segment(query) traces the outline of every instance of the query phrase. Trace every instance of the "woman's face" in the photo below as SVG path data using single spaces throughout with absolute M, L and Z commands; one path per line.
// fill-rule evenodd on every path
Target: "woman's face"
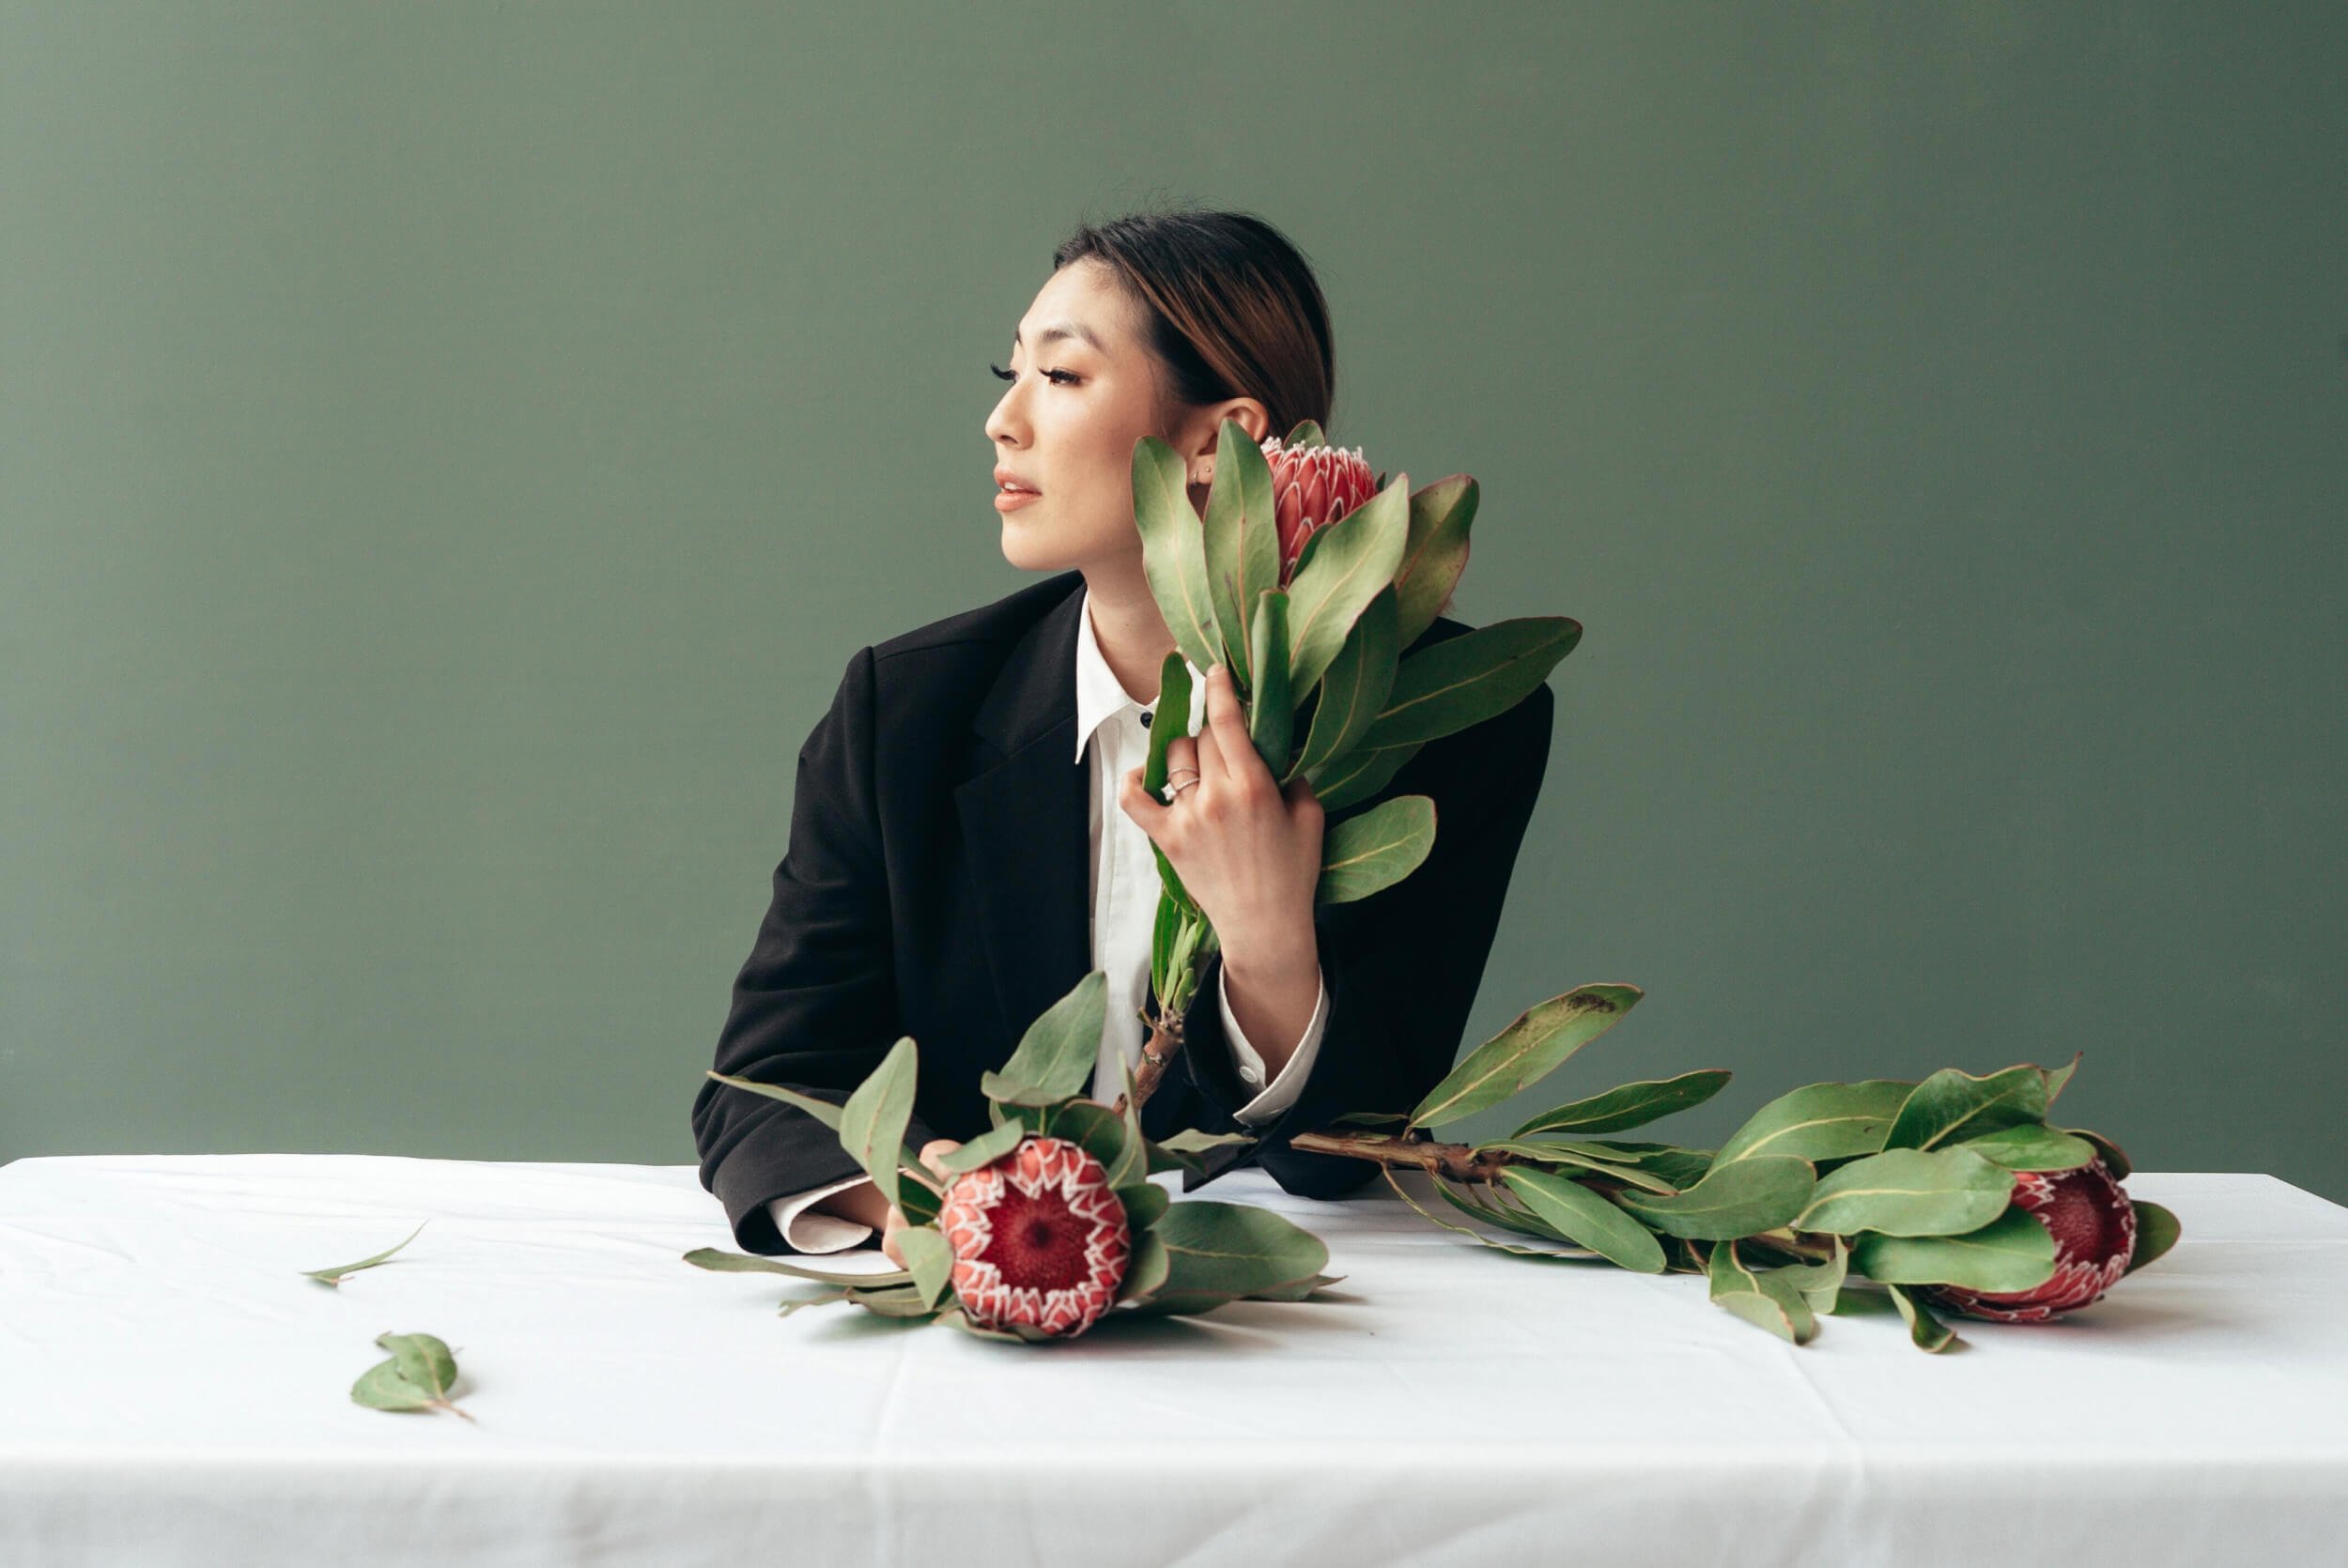
M 999 471 L 989 482 L 1000 510 L 1003 554 L 1013 566 L 1030 571 L 1060 571 L 1129 555 L 1138 561 L 1142 546 L 1134 518 L 1131 473 L 1134 446 L 1142 436 L 1165 436 L 1157 359 L 1139 337 L 1138 313 L 1105 265 L 1087 258 L 1058 269 L 1043 286 L 1016 330 L 1007 368 L 1009 383 L 984 425 Z M 999 481 L 1008 476 L 1039 493 L 1003 511 Z

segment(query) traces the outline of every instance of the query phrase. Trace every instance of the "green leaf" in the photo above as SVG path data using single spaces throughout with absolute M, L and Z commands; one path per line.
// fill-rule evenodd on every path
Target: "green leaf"
M 1166 1211 L 1171 1200 L 1166 1189 L 1145 1179 L 1138 1179 L 1129 1183 L 1116 1186 L 1114 1190 L 1126 1212 L 1129 1230 L 1137 1233 L 1147 1229 Z
M 1119 1151 L 1117 1160 L 1107 1166 L 1108 1182 L 1114 1188 L 1122 1188 L 1136 1183 L 1145 1183 L 1149 1169 L 1147 1140 L 1140 1124 L 1140 1111 L 1133 1065 L 1120 1057 L 1120 1066 L 1122 1084 Z
M 1797 1088 L 1766 1103 L 1720 1146 L 1713 1162 L 1716 1166 L 1755 1155 L 1793 1155 L 1815 1162 L 1879 1152 L 1889 1127 L 1916 1084 L 1908 1081 L 1874 1080 L 1856 1083 L 1818 1083 Z
M 2160 1205 L 2141 1200 L 2130 1199 L 2138 1225 L 2136 1243 L 2124 1275 L 2132 1273 L 2167 1253 L 2179 1239 L 2181 1228 L 2177 1216 Z
M 1337 654 L 1323 673 L 1305 745 L 1281 780 L 1285 784 L 1294 774 L 1324 775 L 1332 759 L 1341 758 L 1359 745 L 1383 709 L 1390 693 L 1399 653 L 1395 590 L 1391 584 L 1376 593 L 1354 623 Z M 1394 748 L 1399 757 L 1415 748 Z
M 1510 1134 L 1519 1139 L 1557 1131 L 1596 1132 L 1616 1130 L 1641 1126 L 1705 1102 L 1728 1083 L 1732 1074 L 1726 1069 L 1699 1069 L 1661 1081 L 1645 1081 L 1627 1084 L 1538 1114 Z
M 392 1352 L 391 1359 L 369 1369 L 352 1385 L 352 1401 L 368 1407 L 395 1410 L 444 1408 L 470 1422 L 474 1419 L 448 1398 L 456 1379 L 456 1362 L 447 1345 L 433 1335 L 420 1333 L 398 1334 L 386 1332 L 377 1337 L 375 1344 Z
M 1949 1284 L 1979 1291 L 2004 1292 L 2031 1290 L 2051 1279 L 2055 1256 L 2053 1239 L 2044 1223 L 2027 1210 L 2010 1206 L 1994 1222 L 1963 1236 L 1903 1237 L 1863 1233 L 1853 1241 L 1852 1268 L 1883 1284 Z
M 1310 447 L 1323 447 L 1329 444 L 1318 422 L 1306 419 L 1299 422 L 1282 440 L 1283 445 L 1291 449 L 1301 449 Z
M 1106 972 L 1096 968 L 1030 1023 L 1003 1069 L 982 1073 L 980 1087 L 986 1098 L 1008 1104 L 1049 1105 L 1084 1092 L 1097 1062 L 1105 1022 Z
M 1252 693 L 1260 690 L 1264 659 L 1251 641 L 1252 615 L 1262 592 L 1278 590 L 1281 565 L 1273 476 L 1262 449 L 1235 420 L 1227 417 L 1220 422 L 1215 463 L 1203 521 L 1203 546 L 1212 605 L 1223 644 L 1231 651 L 1230 664 L 1240 687 Z M 1202 670 L 1214 661 L 1201 660 Z
M 1962 1146 L 1937 1150 L 1895 1149 L 1856 1160 L 1818 1180 L 1806 1207 L 1789 1222 L 1794 1230 L 1849 1236 L 1869 1231 L 1898 1237 L 1954 1236 L 1977 1230 L 2007 1208 L 2015 1184 L 2014 1173 Z
M 839 1134 L 841 1145 L 862 1166 L 889 1205 L 899 1204 L 901 1164 L 919 1162 L 904 1143 L 915 1095 L 919 1053 L 910 1036 L 901 1038 L 877 1068 L 859 1084 L 842 1106 Z
M 1693 1239 L 1734 1239 L 1785 1225 L 1805 1205 L 1816 1181 L 1811 1162 L 1793 1156 L 1757 1156 L 1724 1166 L 1715 1165 L 1701 1181 L 1678 1195 L 1664 1197 L 1626 1191 L 1615 1201 L 1635 1218 L 1666 1234 Z
M 787 1317 L 802 1308 L 848 1301 L 852 1293 L 845 1288 L 825 1290 L 810 1294 L 783 1299 L 779 1307 L 778 1315 Z
M 2047 1105 L 2046 1070 L 2031 1065 L 2022 1065 L 1979 1078 L 1950 1068 L 1932 1074 L 1907 1096 L 1884 1140 L 1883 1148 L 1930 1148 L 1969 1139 L 2016 1125 L 2043 1121 Z
M 1663 1273 L 1664 1260 L 1661 1248 L 1648 1229 L 1601 1195 L 1559 1174 L 1512 1165 L 1502 1167 L 1500 1175 L 1534 1212 L 1571 1240 L 1599 1253 L 1619 1266 L 1636 1272 Z
M 1939 1322 L 1922 1301 L 1910 1291 L 1895 1284 L 1887 1286 L 1890 1298 L 1908 1325 L 1912 1341 L 1918 1347 L 1933 1353 L 1939 1353 L 1957 1339 L 1954 1331 Z
M 1130 1237 L 1130 1253 L 1125 1275 L 1120 1282 L 1113 1307 L 1146 1305 L 1163 1289 L 1168 1277 L 1170 1261 L 1165 1246 L 1152 1230 L 1142 1230 Z
M 907 1225 L 897 1231 L 897 1245 L 913 1277 L 913 1284 L 924 1309 L 935 1308 L 949 1283 L 954 1260 L 950 1245 L 939 1231 L 925 1225 Z
M 683 1260 L 707 1270 L 726 1272 L 769 1272 L 784 1274 L 826 1284 L 883 1286 L 913 1284 L 912 1273 L 902 1270 L 884 1273 L 828 1271 L 813 1265 L 790 1263 L 777 1257 L 727 1252 L 712 1248 L 698 1248 L 682 1254 Z
M 1789 1266 L 1779 1270 L 1780 1276 L 1804 1298 L 1815 1312 L 1831 1313 L 1835 1310 L 1847 1274 L 1848 1244 L 1841 1236 L 1831 1237 L 1833 1254 L 1831 1259 L 1812 1261 Z
M 1153 798 L 1162 798 L 1168 776 L 1167 752 L 1173 738 L 1189 735 L 1191 691 L 1189 669 L 1180 651 L 1167 653 L 1162 663 L 1159 697 L 1152 711 L 1143 783 Z
M 1418 751 L 1418 745 L 1374 748 L 1355 746 L 1317 770 L 1306 771 L 1317 799 L 1326 812 L 1334 812 L 1370 797 L 1385 788 L 1405 762 Z
M 2012 1171 L 2055 1171 L 2074 1169 L 2085 1165 L 2096 1157 L 2094 1146 L 2087 1141 L 2038 1123 L 2025 1123 L 1968 1140 L 1952 1146 L 1968 1150 Z
M 416 1410 L 433 1407 L 438 1402 L 433 1394 L 410 1382 L 402 1375 L 396 1359 L 388 1359 L 371 1367 L 355 1381 L 350 1391 L 350 1399 L 363 1406 L 388 1410 Z
M 1142 538 L 1144 573 L 1155 602 L 1182 654 L 1202 670 L 1226 660 L 1210 587 L 1203 522 L 1189 500 L 1183 463 L 1169 445 L 1154 436 L 1138 438 L 1132 456 L 1132 482 L 1136 525 Z
M 1470 528 L 1478 503 L 1478 483 L 1462 473 L 1435 481 L 1411 495 L 1405 553 L 1393 583 L 1397 597 L 1398 647 L 1410 647 L 1438 617 L 1442 606 L 1453 592 L 1468 561 Z
M 1308 1299 L 1314 1292 L 1326 1285 L 1337 1283 L 1347 1277 L 1318 1273 L 1308 1279 L 1295 1281 L 1248 1293 L 1244 1299 L 1299 1302 Z
M 1204 1199 L 1187 1199 L 1169 1207 L 1148 1233 L 1164 1246 L 1169 1262 L 1166 1287 L 1141 1310 L 1173 1312 L 1208 1310 L 1198 1303 L 1206 1298 L 1234 1299 L 1319 1274 L 1328 1262 L 1326 1245 L 1284 1217 L 1267 1209 Z
M 1638 987 L 1624 984 L 1594 983 L 1583 985 L 1529 1007 L 1500 1033 L 1462 1058 L 1413 1110 L 1409 1126 L 1440 1127 L 1514 1096 L 1554 1069 L 1619 1020 L 1644 994 Z
M 1449 1182 L 1434 1173 L 1429 1173 L 1431 1189 L 1456 1210 L 1519 1235 L 1570 1246 L 1572 1241 L 1558 1229 L 1525 1208 L 1520 1199 L 1513 1207 L 1501 1201 L 1499 1194 L 1508 1189 L 1482 1183 L 1467 1184 L 1470 1195 L 1464 1197 L 1453 1191 Z M 1596 1258 L 1596 1252 L 1580 1248 L 1580 1255 Z M 1489 1197 L 1476 1195 L 1479 1191 Z
M 1386 705 L 1362 742 L 1371 748 L 1425 743 L 1462 730 L 1510 710 L 1532 692 L 1579 642 L 1581 623 L 1567 617 L 1527 617 L 1496 622 L 1420 648 L 1400 660 Z
M 852 1286 L 846 1291 L 850 1300 L 880 1316 L 902 1319 L 930 1316 L 936 1309 L 925 1299 L 918 1286 L 888 1286 L 870 1288 Z M 910 1232 L 901 1231 L 901 1237 Z
M 1735 1239 L 1724 1239 L 1711 1250 L 1708 1269 L 1710 1300 L 1796 1345 L 1806 1343 L 1816 1335 L 1817 1326 L 1814 1313 L 1804 1297 L 1783 1275 L 1783 1270 L 1756 1268 L 1742 1259 Z
M 1263 592 L 1256 600 L 1249 638 L 1255 675 L 1250 690 L 1248 719 L 1251 742 L 1275 782 L 1284 778 L 1289 771 L 1294 715 L 1288 664 L 1287 593 L 1274 587 Z
M 1665 1178 L 1632 1165 L 1620 1164 L 1587 1146 L 1558 1141 L 1510 1139 L 1476 1144 L 1476 1152 L 1507 1153 L 1551 1164 L 1560 1164 L 1591 1171 L 1642 1189 L 1667 1195 L 1675 1194 L 1680 1190 Z
M 1423 1218 L 1445 1229 L 1464 1235 L 1482 1245 L 1517 1255 L 1544 1259 L 1585 1260 L 1599 1256 L 1589 1249 L 1531 1248 L 1499 1240 L 1451 1222 L 1425 1208 L 1403 1187 L 1393 1166 L 1380 1165 L 1380 1172 L 1398 1196 Z M 1529 1235 L 1546 1235 L 1551 1233 L 1513 1222 L 1518 1217 L 1504 1222 L 1452 1194 L 1440 1177 L 1429 1174 L 1429 1180 L 1437 1191 L 1457 1207 Z
M 1027 1135 L 1027 1128 L 1014 1121 L 1004 1123 L 942 1155 L 937 1162 L 949 1173 L 959 1174 L 979 1169 L 1015 1150 Z
M 403 1248 L 420 1233 L 428 1220 L 420 1223 L 407 1238 L 388 1249 L 358 1262 L 334 1268 L 302 1272 L 308 1277 L 332 1286 L 339 1286 L 342 1277 L 384 1262 Z
M 1125 1125 L 1122 1115 L 1091 1099 L 1071 1099 L 1051 1111 L 1051 1135 L 1081 1145 L 1112 1175 L 1111 1186 L 1118 1185 L 1113 1176 L 1124 1163 Z M 1137 1162 L 1130 1167 L 1135 1180 L 1147 1174 Z
M 388 1331 L 378 1336 L 375 1343 L 391 1353 L 402 1378 L 437 1400 L 447 1397 L 456 1379 L 456 1362 L 448 1345 L 437 1337 L 424 1333 L 394 1334 Z
M 2076 1051 L 2071 1062 L 2059 1068 L 2049 1070 L 2047 1074 L 2047 1099 L 2050 1107 L 2058 1098 L 2083 1056 L 2083 1051 Z
M 1291 691 L 1310 690 L 1336 659 L 1354 623 L 1374 597 L 1393 583 L 1409 541 L 1410 507 L 1407 475 L 1398 475 L 1396 481 L 1345 516 L 1313 532 L 1290 580 L 1287 622 Z
M 1424 861 L 1434 841 L 1435 807 L 1430 797 L 1413 794 L 1391 798 L 1366 811 L 1328 825 L 1324 833 L 1322 867 L 1314 896 L 1317 904 L 1336 904 L 1363 899 L 1404 879 Z

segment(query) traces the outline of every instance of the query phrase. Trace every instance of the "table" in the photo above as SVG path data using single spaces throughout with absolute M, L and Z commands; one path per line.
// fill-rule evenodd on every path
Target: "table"
M 15 1565 L 553 1564 L 924 1563 L 1608 1563 L 2188 1564 L 2348 1561 L 2348 1210 L 2263 1174 L 2136 1174 L 2128 1190 L 2180 1215 L 2182 1243 L 2088 1311 L 2044 1328 L 1956 1320 L 1967 1347 L 1923 1354 L 1895 1316 L 1827 1316 L 1809 1345 L 1791 1346 L 1710 1304 L 1702 1279 L 1507 1256 L 1428 1224 L 1378 1187 L 1336 1204 L 1290 1197 L 1259 1170 L 1237 1171 L 1193 1194 L 1275 1207 L 1329 1242 L 1332 1300 L 1241 1304 L 1045 1347 L 1006 1345 L 830 1304 L 778 1317 L 784 1276 L 707 1272 L 680 1254 L 734 1242 L 692 1167 L 266 1154 L 24 1158 L 0 1169 L 0 1564 Z M 378 1411 L 348 1400 L 383 1331 L 437 1333 L 459 1357 L 458 1402 L 477 1419 Z M 377 1253 L 430 1221 L 394 1260 L 326 1287 L 301 1275 Z

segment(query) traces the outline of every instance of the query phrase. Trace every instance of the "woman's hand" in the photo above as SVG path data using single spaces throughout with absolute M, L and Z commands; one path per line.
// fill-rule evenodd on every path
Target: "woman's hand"
M 1155 842 L 1213 928 L 1223 949 L 1277 949 L 1295 941 L 1298 930 L 1309 932 L 1322 862 L 1323 811 L 1309 783 L 1300 773 L 1284 792 L 1254 746 L 1229 671 L 1219 663 L 1208 670 L 1205 684 L 1206 721 L 1197 736 L 1176 735 L 1166 748 L 1169 784 L 1182 784 L 1195 769 L 1197 782 L 1182 786 L 1170 804 L 1160 804 L 1143 784 L 1143 766 L 1128 770 L 1120 786 L 1120 806 Z
M 901 1269 L 909 1267 L 897 1245 L 896 1235 L 908 1224 L 902 1211 L 892 1204 L 888 1210 L 881 1246 L 885 1255 Z M 920 1161 L 943 1180 L 950 1175 L 939 1163 L 940 1157 L 961 1146 L 961 1141 L 949 1139 L 932 1139 L 919 1151 Z

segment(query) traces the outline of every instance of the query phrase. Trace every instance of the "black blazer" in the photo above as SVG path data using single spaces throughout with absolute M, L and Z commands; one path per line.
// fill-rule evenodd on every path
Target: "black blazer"
M 715 1050 L 715 1069 L 842 1101 L 903 1035 L 916 1038 L 920 1062 L 909 1143 L 974 1138 L 991 1128 L 979 1079 L 1007 1059 L 1030 1022 L 1090 972 L 1089 761 L 1075 761 L 1074 658 L 1084 576 L 1071 571 L 855 653 L 829 709 L 800 748 L 788 848 Z M 1426 793 L 1436 803 L 1437 836 L 1427 860 L 1406 879 L 1368 898 L 1318 908 L 1315 921 L 1328 1005 L 1323 1039 L 1299 1099 L 1231 1165 L 1260 1163 L 1291 1193 L 1335 1198 L 1377 1176 L 1371 1162 L 1290 1150 L 1285 1140 L 1347 1111 L 1407 1111 L 1454 1066 L 1549 755 L 1555 697 L 1545 684 L 1504 714 L 1421 747 L 1376 795 L 1328 815 L 1330 825 L 1396 794 Z M 857 1172 L 834 1132 L 796 1107 L 704 1078 L 691 1108 L 702 1182 L 722 1204 L 739 1246 L 756 1253 L 787 1251 L 765 1204 Z M 1239 1083 L 1221 1024 L 1219 956 L 1211 961 L 1185 1021 L 1185 1046 L 1142 1111 L 1146 1132 L 1239 1128 L 1231 1113 L 1257 1093 Z M 1413 647 L 1470 629 L 1439 616 Z

